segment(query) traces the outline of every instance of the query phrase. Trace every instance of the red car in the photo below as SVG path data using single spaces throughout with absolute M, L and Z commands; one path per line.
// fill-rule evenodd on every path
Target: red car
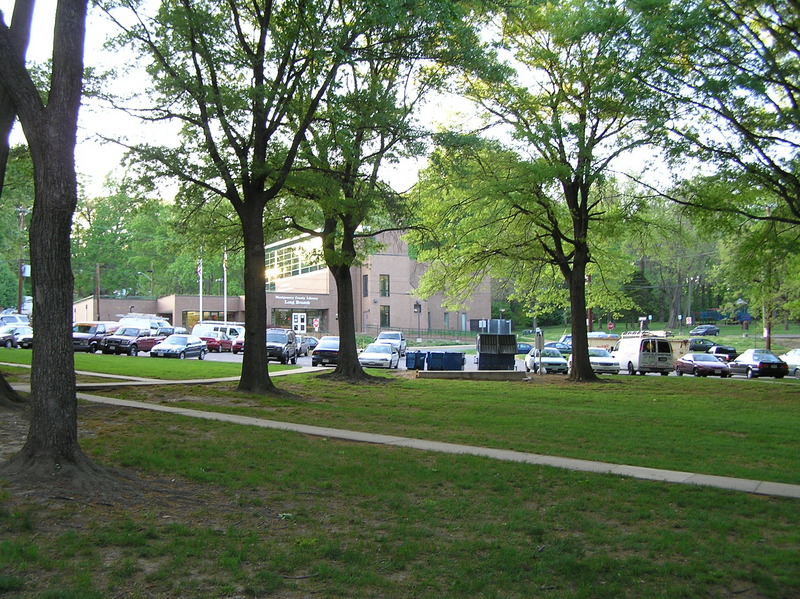
M 210 352 L 231 352 L 233 348 L 233 340 L 224 333 L 217 331 L 211 331 L 200 337 L 200 338 L 206 342 L 207 350 Z
M 715 356 L 707 353 L 688 353 L 677 360 L 675 364 L 675 371 L 680 376 L 684 374 L 691 374 L 695 376 L 703 376 L 714 375 L 722 377 L 731 377 L 729 365 Z

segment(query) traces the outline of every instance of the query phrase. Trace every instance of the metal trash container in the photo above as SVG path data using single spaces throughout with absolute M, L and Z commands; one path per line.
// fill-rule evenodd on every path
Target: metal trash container
M 406 351 L 406 368 L 410 370 L 425 370 L 425 363 L 427 352 L 417 351 Z
M 478 354 L 478 370 L 515 370 L 516 366 L 516 358 L 517 344 L 515 335 L 495 334 L 478 334 L 476 345 Z
M 432 351 L 427 354 L 427 358 L 426 362 L 427 370 L 433 371 L 435 370 L 437 371 L 444 370 L 444 352 L 440 351 Z
M 460 352 L 444 352 L 443 363 L 443 370 L 464 370 L 465 360 L 464 353 Z

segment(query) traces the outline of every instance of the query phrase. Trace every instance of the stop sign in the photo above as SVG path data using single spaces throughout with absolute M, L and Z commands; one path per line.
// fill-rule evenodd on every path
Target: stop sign
M 613 330 L 615 326 L 614 322 L 608 322 L 607 326 L 609 330 Z

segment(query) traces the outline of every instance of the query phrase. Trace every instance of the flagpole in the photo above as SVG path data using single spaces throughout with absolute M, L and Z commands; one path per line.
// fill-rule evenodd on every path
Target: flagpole
M 224 322 L 228 323 L 227 322 L 228 315 L 227 304 L 227 250 L 225 250 L 223 254 L 223 316 Z
M 197 271 L 199 279 L 199 318 L 198 323 L 202 322 L 203 318 L 203 269 L 202 256 L 199 260 L 198 268 Z

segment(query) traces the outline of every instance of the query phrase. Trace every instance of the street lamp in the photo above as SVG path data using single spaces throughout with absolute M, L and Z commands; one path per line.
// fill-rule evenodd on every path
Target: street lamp
M 146 277 L 148 279 L 150 286 L 150 295 L 152 298 L 153 294 L 153 279 L 152 275 L 153 271 L 154 270 L 150 269 L 145 272 L 137 272 L 137 275 L 141 275 Z M 150 272 L 150 275 L 146 274 Z
M 421 303 L 417 300 L 414 304 L 413 308 L 415 313 L 417 314 L 418 320 L 418 330 L 417 343 L 421 342 L 421 317 L 422 307 Z

